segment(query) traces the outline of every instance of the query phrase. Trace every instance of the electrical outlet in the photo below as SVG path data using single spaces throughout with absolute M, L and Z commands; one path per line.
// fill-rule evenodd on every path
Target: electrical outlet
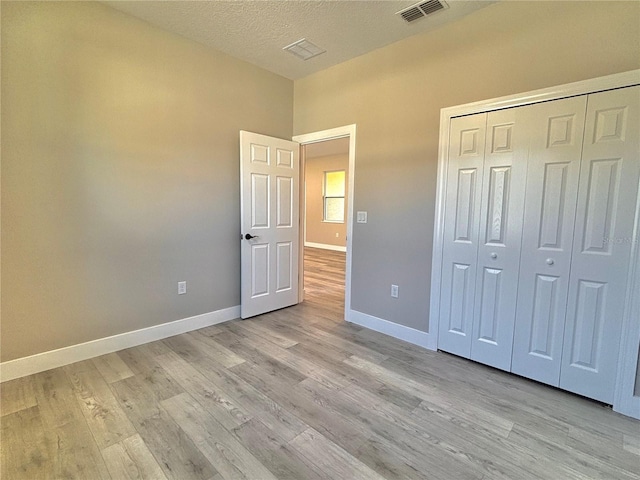
M 337 231 L 335 236 L 337 237 L 335 238 L 339 238 L 339 234 Z
M 367 212 L 365 211 L 358 211 L 356 216 L 357 220 L 357 223 L 367 223 Z
M 178 293 L 179 295 L 186 294 L 187 290 L 187 288 L 186 281 L 182 281 L 178 282 Z
M 392 283 L 391 288 L 391 297 L 396 298 L 398 298 L 399 294 L 399 289 L 398 285 L 393 285 Z

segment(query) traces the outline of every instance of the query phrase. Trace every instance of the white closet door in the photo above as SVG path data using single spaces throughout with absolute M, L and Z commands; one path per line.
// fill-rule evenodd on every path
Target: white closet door
M 625 302 L 628 267 L 640 173 L 639 121 L 640 101 L 640 87 L 632 87 L 589 95 L 579 190 L 563 354 L 559 387 L 608 403 L 613 403 L 622 321 Z
M 487 115 L 487 136 L 485 151 L 477 264 L 471 359 L 505 370 L 510 370 L 516 307 L 521 239 L 527 165 L 528 134 L 523 121 L 526 107 L 521 107 L 492 112 Z
M 445 210 L 444 240 L 438 347 L 445 351 L 466 357 L 470 357 L 475 286 L 477 254 L 485 139 L 486 113 L 451 119 Z
M 527 122 L 530 139 L 530 147 L 526 188 L 526 201 L 520 267 L 518 301 L 513 347 L 512 372 L 555 386 L 559 383 L 574 228 L 587 96 L 577 97 L 527 106 Z

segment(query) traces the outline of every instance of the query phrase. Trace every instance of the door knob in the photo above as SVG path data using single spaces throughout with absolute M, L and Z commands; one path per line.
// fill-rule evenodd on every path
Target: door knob
M 259 236 L 254 236 L 248 233 L 243 237 L 247 240 L 250 240 L 255 238 L 259 238 Z
M 493 252 L 490 255 L 490 257 L 493 259 L 497 259 L 498 255 L 497 253 Z
M 552 265 L 555 263 L 554 260 L 555 259 L 549 258 L 547 259 L 546 260 L 546 264 L 551 266 Z

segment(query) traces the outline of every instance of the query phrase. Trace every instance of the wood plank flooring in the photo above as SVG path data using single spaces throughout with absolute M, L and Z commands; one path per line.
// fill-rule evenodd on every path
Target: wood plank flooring
M 245 321 L 237 320 L 1 384 L 1 479 L 32 479 L 42 478 L 115 479 L 314 479 L 640 479 L 640 422 L 618 415 L 600 404 L 453 356 L 428 350 L 343 322 L 344 254 L 308 248 L 305 253 L 305 303 Z

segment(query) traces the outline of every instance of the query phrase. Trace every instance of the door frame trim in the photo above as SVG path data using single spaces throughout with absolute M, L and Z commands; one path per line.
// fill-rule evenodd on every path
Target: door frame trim
M 640 353 L 640 295 L 640 246 L 640 181 L 639 181 L 633 234 L 632 239 L 632 246 L 625 304 L 625 310 L 623 315 L 622 332 L 617 375 L 615 386 L 613 407 L 615 411 L 640 420 L 640 396 L 634 395 L 636 388 L 636 382 L 640 375 L 638 374 Z
M 356 124 L 344 126 L 293 136 L 292 140 L 299 143 L 301 147 L 310 144 L 330 140 L 349 137 L 349 152 L 347 206 L 347 226 L 345 284 L 345 320 L 350 321 L 351 315 L 351 287 L 353 220 L 354 188 L 356 149 Z M 299 302 L 302 302 L 304 294 L 304 242 L 300 241 L 301 252 L 299 266 Z M 306 158 L 302 149 L 300 158 L 301 192 L 303 191 Z M 304 201 L 301 197 L 300 208 L 300 220 L 301 224 L 300 233 L 304 232 L 304 223 L 306 206 Z
M 640 69 L 630 71 L 507 96 L 480 101 L 441 109 L 440 122 L 436 201 L 434 228 L 429 317 L 429 331 L 437 340 L 439 326 L 442 265 L 444 241 L 444 210 L 446 190 L 449 136 L 451 118 L 526 105 L 631 86 L 640 85 Z M 640 211 L 637 211 L 633 242 L 636 247 L 631 253 L 632 270 L 636 271 L 630 274 L 627 290 L 628 302 L 623 323 L 618 373 L 614 398 L 614 410 L 637 418 L 640 413 L 640 397 L 633 396 L 637 363 L 637 359 L 630 359 L 625 356 L 637 351 L 640 338 L 640 328 L 631 317 L 640 313 L 640 299 L 638 295 L 633 295 L 632 287 L 640 285 L 640 224 Z M 640 209 L 640 197 L 636 208 Z

